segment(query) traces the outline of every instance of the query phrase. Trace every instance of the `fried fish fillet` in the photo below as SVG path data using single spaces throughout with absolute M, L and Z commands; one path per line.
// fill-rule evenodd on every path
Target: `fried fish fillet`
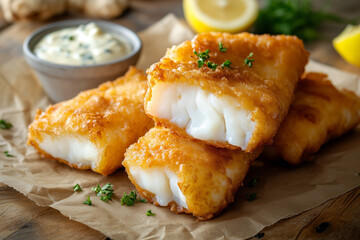
M 67 164 L 72 167 L 80 169 L 90 169 L 103 175 L 107 175 L 112 173 L 121 166 L 126 148 L 136 141 L 139 137 L 144 135 L 153 125 L 153 121 L 144 113 L 144 98 L 147 86 L 146 80 L 146 76 L 141 70 L 131 67 L 125 75 L 112 82 L 107 82 L 94 89 L 82 92 L 73 99 L 50 106 L 44 112 L 39 109 L 33 123 L 29 126 L 28 143 L 33 146 L 42 154 L 47 158 L 52 158 Z
M 161 206 L 167 206 L 174 212 L 179 213 L 183 212 L 191 214 L 201 220 L 207 220 L 219 214 L 228 204 L 234 200 L 234 195 L 242 183 L 247 173 L 252 162 L 259 154 L 261 150 L 256 150 L 251 153 L 246 153 L 240 150 L 232 150 L 217 148 L 206 144 L 200 141 L 196 141 L 180 137 L 171 133 L 169 129 L 157 125 L 126 150 L 124 163 L 123 164 L 130 179 L 137 189 L 148 201 Z
M 340 91 L 334 87 L 325 74 L 317 73 L 307 73 L 299 82 L 297 90 L 295 92 L 295 99 L 291 106 L 289 113 L 282 123 L 272 145 L 266 148 L 264 155 L 265 158 L 281 158 L 292 165 L 296 165 L 302 162 L 310 160 L 312 155 L 319 150 L 322 145 L 331 139 L 338 137 L 357 126 L 360 122 L 360 98 L 355 94 L 347 90 Z
M 294 90 L 308 60 L 308 53 L 304 48 L 302 41 L 294 36 L 284 36 L 256 35 L 247 33 L 233 34 L 212 32 L 199 34 L 191 41 L 187 41 L 177 46 L 173 46 L 159 62 L 151 66 L 148 70 L 148 82 L 149 86 L 145 101 L 145 111 L 156 123 L 167 127 L 180 136 L 199 139 L 218 147 L 233 149 L 240 148 L 249 152 L 272 140 L 276 133 L 281 122 L 286 115 L 293 98 Z M 208 61 L 217 64 L 217 68 L 213 70 L 208 67 Z M 231 63 L 230 67 L 222 66 L 228 59 Z M 204 63 L 201 68 L 201 61 L 198 63 L 200 52 Z M 221 52 L 219 44 L 224 45 Z M 208 58 L 205 54 L 209 49 Z M 248 59 L 246 65 L 244 59 Z

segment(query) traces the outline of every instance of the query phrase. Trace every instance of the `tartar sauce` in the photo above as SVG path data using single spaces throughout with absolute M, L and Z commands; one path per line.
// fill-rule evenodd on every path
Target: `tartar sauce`
M 76 28 L 67 28 L 49 33 L 35 46 L 34 51 L 35 55 L 44 60 L 54 63 L 69 65 L 92 65 L 107 62 L 118 58 L 126 54 L 131 51 L 131 46 L 127 41 L 111 34 L 103 31 L 99 26 L 94 23 L 90 23 L 86 25 L 81 25 Z

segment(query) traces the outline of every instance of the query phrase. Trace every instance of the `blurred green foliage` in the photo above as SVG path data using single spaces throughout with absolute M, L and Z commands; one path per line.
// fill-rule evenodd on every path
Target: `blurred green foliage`
M 326 12 L 323 10 L 316 10 L 314 9 L 310 0 L 266 0 L 265 6 L 259 12 L 258 20 L 255 23 L 255 32 L 259 34 L 267 33 L 272 34 L 296 35 L 297 36 L 306 42 L 314 40 L 319 37 L 318 29 L 324 21 L 345 22 L 351 22 L 339 16 Z

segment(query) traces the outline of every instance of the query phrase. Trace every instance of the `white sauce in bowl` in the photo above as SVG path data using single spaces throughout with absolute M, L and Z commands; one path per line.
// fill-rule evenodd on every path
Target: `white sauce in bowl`
M 131 45 L 126 40 L 105 32 L 97 25 L 94 23 L 90 23 L 86 25 L 81 25 L 76 28 L 67 28 L 49 33 L 35 46 L 34 51 L 35 55 L 41 59 L 54 63 L 68 65 L 91 65 L 109 62 L 125 55 L 131 51 Z

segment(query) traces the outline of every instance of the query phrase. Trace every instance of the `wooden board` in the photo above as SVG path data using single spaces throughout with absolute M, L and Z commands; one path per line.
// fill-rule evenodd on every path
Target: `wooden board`
M 68 219 L 55 210 L 49 207 L 40 207 L 10 187 L 0 183 L 0 239 L 107 239 L 103 234 L 80 223 Z M 328 201 L 321 205 L 291 218 L 284 219 L 262 230 L 258 236 L 251 239 L 298 239 L 360 239 L 360 186 L 344 195 Z M 181 5 L 181 0 L 162 1 L 132 0 L 130 10 L 126 11 L 124 15 L 114 21 L 126 26 L 135 31 L 141 30 L 157 21 L 170 12 L 174 12 L 179 17 L 183 17 Z M 45 23 L 35 22 L 18 23 L 10 25 L 0 21 L 0 66 L 11 59 L 22 55 L 21 43 L 29 33 Z M 318 61 L 353 73 L 360 74 L 360 69 L 348 64 L 337 54 L 329 40 L 341 32 L 344 26 L 328 24 L 320 31 L 323 38 L 306 46 L 311 52 L 311 58 Z M 355 17 L 360 15 L 360 4 L 358 0 L 349 1 L 333 1 L 333 8 L 344 16 Z M 328 222 L 329 226 L 320 233 L 315 229 L 323 222 Z M 63 16 L 51 21 L 72 18 L 72 16 Z M 319 6 L 327 0 L 316 1 Z

